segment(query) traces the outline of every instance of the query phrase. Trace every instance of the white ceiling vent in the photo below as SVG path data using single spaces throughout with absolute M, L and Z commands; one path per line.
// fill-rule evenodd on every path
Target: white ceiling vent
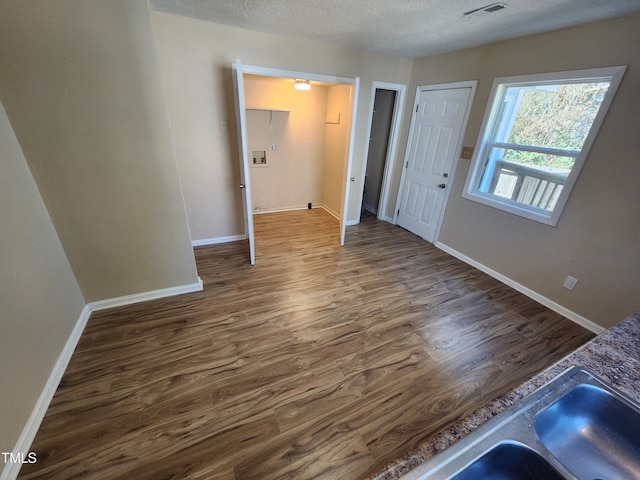
M 493 13 L 504 9 L 508 7 L 508 5 L 504 3 L 497 2 L 474 10 L 469 11 L 463 14 L 463 18 L 471 18 L 486 14 Z

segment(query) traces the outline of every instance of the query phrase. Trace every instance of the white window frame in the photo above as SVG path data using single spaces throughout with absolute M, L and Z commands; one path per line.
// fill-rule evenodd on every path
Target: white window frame
M 556 226 L 587 156 L 625 72 L 626 66 L 602 68 L 494 78 L 492 87 L 472 160 L 463 191 L 462 197 L 529 219 L 552 226 Z M 505 90 L 510 87 L 566 83 L 573 83 L 577 81 L 609 81 L 610 85 L 583 145 L 581 151 L 568 151 L 539 147 L 533 149 L 523 146 L 517 146 L 534 151 L 574 157 L 575 162 L 567 178 L 553 211 L 547 211 L 490 193 L 478 190 L 489 148 L 503 145 L 508 148 L 508 144 L 502 144 L 492 141 L 491 134 L 499 115 L 500 104 L 495 100 L 503 98 Z

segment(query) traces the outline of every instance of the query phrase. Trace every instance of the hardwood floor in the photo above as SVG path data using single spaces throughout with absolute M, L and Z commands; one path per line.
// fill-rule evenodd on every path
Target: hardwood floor
M 32 447 L 39 462 L 23 467 L 20 478 L 177 479 L 358 479 L 372 474 L 428 437 L 551 364 L 594 336 L 589 332 L 402 229 L 366 216 L 360 225 L 348 229 L 346 246 L 340 247 L 337 221 L 320 209 L 255 216 L 257 265 L 249 266 L 247 247 L 241 242 L 195 249 L 198 267 L 205 291 L 92 314 Z

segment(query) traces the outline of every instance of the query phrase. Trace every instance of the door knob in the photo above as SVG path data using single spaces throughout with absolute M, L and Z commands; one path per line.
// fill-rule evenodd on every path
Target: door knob
M 443 183 L 441 184 L 439 184 L 438 187 L 442 189 L 443 189 L 447 186 Z
M 245 184 L 239 184 L 239 188 L 242 189 L 246 188 L 245 187 Z

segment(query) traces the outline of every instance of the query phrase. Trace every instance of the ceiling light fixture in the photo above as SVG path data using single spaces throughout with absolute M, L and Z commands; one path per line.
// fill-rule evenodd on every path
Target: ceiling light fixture
M 309 80 L 297 79 L 295 79 L 294 88 L 297 90 L 310 90 L 311 85 Z

